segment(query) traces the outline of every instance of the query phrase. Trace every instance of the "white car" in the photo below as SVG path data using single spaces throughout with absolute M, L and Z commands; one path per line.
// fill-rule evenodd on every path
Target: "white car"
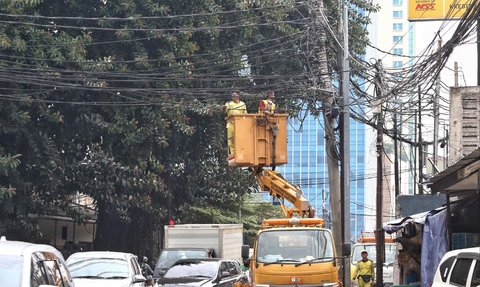
M 16 241 L 7 241 L 5 237 L 0 238 L 0 286 L 17 287 L 29 287 L 33 286 L 46 287 L 54 287 L 59 286 L 70 287 L 74 287 L 74 283 L 68 270 L 62 254 L 55 248 L 48 245 L 38 244 Z
M 72 275 L 76 287 L 144 287 L 146 279 L 142 274 L 141 269 L 136 256 L 130 253 L 101 251 L 92 251 L 88 252 L 78 252 L 71 255 L 67 260 L 67 265 Z
M 434 277 L 432 287 L 455 286 L 475 287 L 480 286 L 480 247 L 474 247 L 472 248 L 460 249 L 447 252 L 442 258 L 436 271 Z

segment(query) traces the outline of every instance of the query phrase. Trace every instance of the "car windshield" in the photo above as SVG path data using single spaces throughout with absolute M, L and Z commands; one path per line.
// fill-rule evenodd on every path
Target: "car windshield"
M 127 261 L 123 259 L 115 258 L 92 258 L 78 257 L 74 258 L 70 257 L 67 262 L 70 272 L 73 278 L 108 278 L 117 279 L 126 278 L 129 276 L 128 265 Z
M 180 259 L 201 258 L 208 258 L 208 252 L 205 250 L 163 250 L 160 255 L 158 260 L 156 264 L 156 268 L 159 268 L 164 269 L 169 268 Z
M 23 261 L 23 257 L 16 255 L 0 255 L 0 286 L 18 287 L 21 286 L 22 268 Z
M 309 229 L 304 230 L 290 230 L 287 232 L 279 230 L 277 231 L 267 231 L 260 234 L 257 243 L 258 252 L 257 253 L 257 261 L 263 263 L 290 263 L 295 264 L 300 262 L 313 261 L 323 259 L 334 260 L 334 248 L 331 235 L 327 230 Z
M 165 274 L 164 278 L 171 278 L 192 277 L 204 277 L 215 278 L 218 272 L 218 261 L 201 261 L 199 262 L 182 262 L 171 267 Z

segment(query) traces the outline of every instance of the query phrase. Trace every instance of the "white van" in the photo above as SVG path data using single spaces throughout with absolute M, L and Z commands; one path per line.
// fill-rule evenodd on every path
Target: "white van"
M 480 247 L 474 247 L 472 248 L 460 249 L 447 252 L 442 258 L 436 271 L 433 282 L 432 287 L 449 286 L 456 286 L 475 287 L 480 286 Z
M 4 287 L 29 287 L 33 286 L 54 287 L 59 286 L 70 287 L 74 287 L 74 283 L 71 275 L 66 266 L 63 255 L 54 247 L 47 245 L 16 241 L 7 241 L 3 235 L 0 239 L 0 286 Z

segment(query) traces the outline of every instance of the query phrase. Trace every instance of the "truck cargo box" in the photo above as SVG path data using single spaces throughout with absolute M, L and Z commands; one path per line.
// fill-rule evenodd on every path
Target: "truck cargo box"
M 164 241 L 164 248 L 189 248 L 193 247 L 214 249 L 216 258 L 217 257 L 229 259 L 241 260 L 241 250 L 243 242 L 243 224 L 181 224 L 177 225 L 171 225 L 165 226 Z

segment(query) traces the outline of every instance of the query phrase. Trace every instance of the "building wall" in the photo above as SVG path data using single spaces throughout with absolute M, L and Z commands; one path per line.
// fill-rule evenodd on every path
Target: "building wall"
M 91 222 L 83 224 L 75 224 L 70 218 L 64 217 L 46 217 L 38 219 L 39 228 L 44 236 L 43 241 L 61 250 L 64 249 L 65 243 L 72 242 L 76 244 L 83 243 L 93 243 L 95 232 L 95 224 Z
M 449 166 L 473 151 L 480 146 L 480 87 L 452 87 L 450 91 L 450 116 L 449 141 L 449 158 L 448 160 Z

